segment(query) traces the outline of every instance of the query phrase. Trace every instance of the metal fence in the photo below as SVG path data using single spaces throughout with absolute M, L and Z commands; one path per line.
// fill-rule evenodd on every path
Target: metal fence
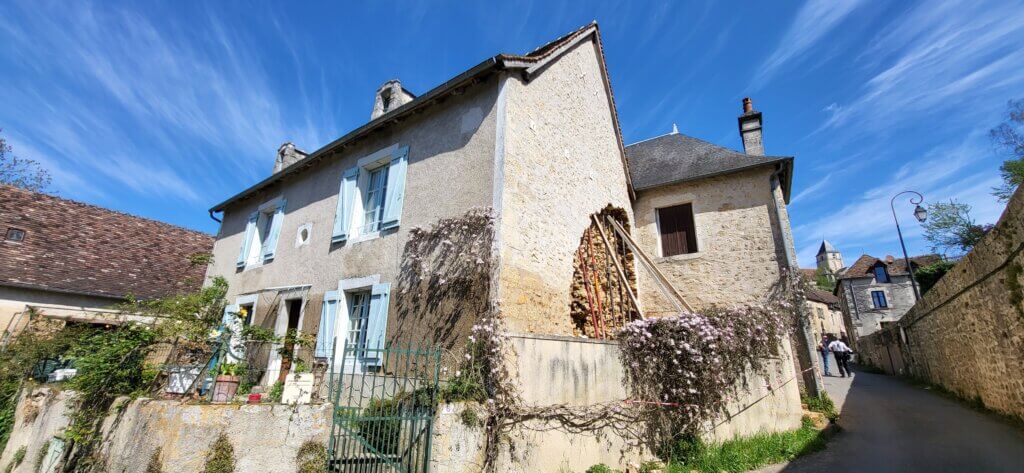
M 346 346 L 340 362 L 330 368 L 329 393 L 334 409 L 329 445 L 328 472 L 428 472 L 433 422 L 437 402 L 441 355 L 440 349 L 432 347 L 388 345 L 383 347 L 373 348 Z

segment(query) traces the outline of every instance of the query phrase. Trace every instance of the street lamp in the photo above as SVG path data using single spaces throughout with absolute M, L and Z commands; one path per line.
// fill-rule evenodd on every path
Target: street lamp
M 927 217 L 927 210 L 920 205 L 923 201 L 923 197 L 919 192 L 907 190 L 897 194 L 890 200 L 890 206 L 897 230 L 906 265 L 912 285 L 913 291 L 915 296 L 915 300 L 920 300 L 921 295 L 918 287 L 905 245 L 899 223 L 894 208 L 894 202 L 897 197 L 904 194 L 914 194 L 916 197 L 911 196 L 908 201 L 916 207 L 913 214 L 916 219 L 922 223 L 926 221 Z

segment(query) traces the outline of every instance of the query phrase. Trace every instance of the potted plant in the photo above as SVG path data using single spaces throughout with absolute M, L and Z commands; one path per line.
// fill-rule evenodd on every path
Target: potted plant
M 239 365 L 236 363 L 221 363 L 218 368 L 218 375 L 215 380 L 215 384 L 212 401 L 215 403 L 227 403 L 233 400 L 240 384 L 241 380 Z

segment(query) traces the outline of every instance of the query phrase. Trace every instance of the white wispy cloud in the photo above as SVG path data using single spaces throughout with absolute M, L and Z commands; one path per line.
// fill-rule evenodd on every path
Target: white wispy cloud
M 871 72 L 862 89 L 854 98 L 838 105 L 819 130 L 834 130 L 841 126 L 853 124 L 852 134 L 884 130 L 922 115 L 939 116 L 940 111 L 961 110 L 958 116 L 940 118 L 964 121 L 979 117 L 969 112 L 990 112 L 993 107 L 1000 107 L 1006 97 L 983 106 L 969 106 L 980 98 L 1007 93 L 1020 93 L 1014 87 L 1024 82 L 1024 70 L 1019 66 L 1024 59 L 1024 51 L 1018 46 L 1024 42 L 1024 4 L 1018 1 L 949 1 L 940 3 L 923 2 L 893 20 L 859 56 Z
M 958 145 L 936 147 L 923 157 L 906 163 L 895 172 L 850 198 L 836 209 L 829 209 L 793 228 L 797 241 L 799 262 L 806 267 L 813 267 L 815 253 L 822 237 L 829 239 L 849 257 L 855 257 L 860 248 L 889 248 L 889 254 L 899 250 L 889 202 L 893 196 L 905 190 L 913 190 L 923 193 L 927 202 L 953 199 L 973 205 L 972 216 L 979 222 L 994 223 L 1004 207 L 990 193 L 992 187 L 1000 181 L 995 166 L 976 166 L 979 162 L 992 155 L 983 132 L 978 130 Z M 896 203 L 896 212 L 900 215 L 905 238 L 911 243 L 918 243 L 917 248 L 925 249 L 921 244 L 921 228 L 911 216 L 912 207 L 909 203 L 909 195 L 904 195 Z
M 790 205 L 796 204 L 800 201 L 812 196 L 825 189 L 831 179 L 832 174 L 827 174 L 812 185 L 804 189 L 791 198 Z
M 25 147 L 44 155 L 61 176 L 57 181 L 70 183 L 71 174 L 121 186 L 139 195 L 166 198 L 206 205 L 243 183 L 252 182 L 268 172 L 276 147 L 289 140 L 311 150 L 328 141 L 335 132 L 332 121 L 320 113 L 324 104 L 300 91 L 300 98 L 284 97 L 273 85 L 277 74 L 289 74 L 294 81 L 296 65 L 264 64 L 261 52 L 253 49 L 254 41 L 227 27 L 212 12 L 191 18 L 189 25 L 159 20 L 130 9 L 80 3 L 0 6 L 1 15 L 15 14 L 24 21 L 0 26 L 1 53 L 20 58 L 24 67 L 36 70 L 46 83 L 12 82 L 0 90 L 0 120 L 8 129 L 17 128 Z M 298 48 L 290 37 L 286 42 L 294 55 Z
M 836 27 L 846 18 L 861 4 L 863 0 L 808 0 L 798 11 L 792 23 L 782 37 L 772 54 L 768 56 L 759 68 L 751 88 L 756 89 L 759 84 L 763 84 L 774 76 L 788 63 L 800 60 L 802 56 L 818 43 L 827 33 Z

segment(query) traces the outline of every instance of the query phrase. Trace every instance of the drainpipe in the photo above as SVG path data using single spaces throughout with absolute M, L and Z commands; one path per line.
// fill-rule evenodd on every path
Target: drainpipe
M 823 392 L 823 382 L 821 375 L 817 369 L 813 369 L 816 365 L 816 346 L 809 318 L 807 314 L 805 304 L 796 304 L 797 314 L 800 326 L 801 336 L 797 337 L 801 346 L 796 347 L 798 359 L 806 363 L 799 363 L 803 369 L 810 369 L 801 373 L 804 383 L 809 395 L 814 396 L 820 396 Z M 777 168 L 770 177 L 771 198 L 776 219 L 778 223 L 785 259 L 783 266 L 791 276 L 797 271 L 797 265 L 790 246 L 790 242 L 783 226 L 783 220 L 782 210 L 775 193 L 780 186 L 779 174 L 781 173 L 781 168 Z
M 210 209 L 209 214 L 210 218 L 215 221 L 219 223 L 222 223 L 222 220 L 214 216 L 214 211 Z

